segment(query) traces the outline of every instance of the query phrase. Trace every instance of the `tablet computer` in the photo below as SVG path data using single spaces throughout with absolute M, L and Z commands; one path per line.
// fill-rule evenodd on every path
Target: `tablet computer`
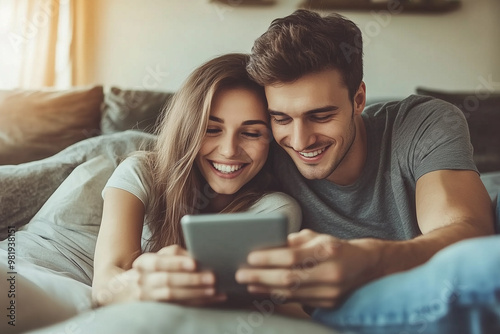
M 226 214 L 216 214 L 186 215 L 180 220 L 188 252 L 198 263 L 200 269 L 208 269 L 213 271 L 216 277 L 216 291 L 225 293 L 230 297 L 249 297 L 246 286 L 236 283 L 235 274 L 238 268 L 245 266 L 248 254 L 254 250 L 285 246 L 287 242 L 288 219 L 285 215 L 278 213 L 230 213 Z

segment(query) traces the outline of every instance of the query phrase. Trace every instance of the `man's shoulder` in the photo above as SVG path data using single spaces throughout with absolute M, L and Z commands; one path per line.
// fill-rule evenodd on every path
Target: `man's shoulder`
M 399 113 L 412 111 L 412 110 L 424 108 L 432 106 L 452 105 L 447 102 L 429 96 L 417 95 L 411 95 L 403 99 L 395 100 L 379 101 L 375 103 L 371 103 L 366 106 L 363 113 L 370 116 L 379 116 L 383 114 L 392 113 Z
M 365 118 L 371 122 L 375 122 L 380 119 L 384 125 L 387 121 L 400 124 L 405 123 L 415 124 L 425 120 L 446 117 L 455 114 L 462 117 L 462 112 L 457 107 L 450 103 L 430 96 L 415 95 L 411 95 L 403 99 L 377 103 L 367 106 L 363 113 Z
M 414 112 L 412 111 L 429 112 L 442 111 L 449 110 L 460 111 L 457 107 L 450 103 L 434 97 L 418 95 L 412 95 L 400 101 L 400 111 L 405 112 Z

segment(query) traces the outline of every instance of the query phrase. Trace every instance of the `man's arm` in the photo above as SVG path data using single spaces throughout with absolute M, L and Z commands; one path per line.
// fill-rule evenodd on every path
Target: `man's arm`
M 426 261 L 441 249 L 455 242 L 468 238 L 476 237 L 493 234 L 494 230 L 493 224 L 494 216 L 491 200 L 477 173 L 473 171 L 463 171 L 441 170 L 425 174 L 416 183 L 416 203 L 417 219 L 422 235 L 414 239 L 404 242 L 388 243 L 384 248 L 382 256 L 387 259 L 382 261 L 384 269 L 381 275 L 385 275 L 411 268 Z M 391 259 L 399 261 L 391 264 Z
M 350 240 L 341 240 L 334 237 L 305 230 L 290 236 L 288 248 L 254 252 L 247 258 L 250 264 L 259 268 L 239 270 L 236 277 L 239 282 L 249 284 L 249 291 L 257 293 L 268 293 L 316 307 L 331 307 L 336 305 L 351 291 L 375 279 L 397 272 L 413 268 L 425 262 L 438 251 L 453 243 L 464 239 L 493 234 L 493 212 L 490 199 L 476 172 L 464 171 L 441 170 L 425 174 L 417 181 L 416 198 L 417 220 L 423 235 L 409 241 L 389 241 L 369 238 Z

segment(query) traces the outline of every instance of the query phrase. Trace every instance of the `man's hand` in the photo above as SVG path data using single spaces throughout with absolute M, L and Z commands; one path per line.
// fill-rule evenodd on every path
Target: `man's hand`
M 237 270 L 236 279 L 239 283 L 248 284 L 248 290 L 252 293 L 275 295 L 288 300 L 301 302 L 302 304 L 314 307 L 334 307 L 352 290 L 377 276 L 377 269 L 378 253 L 371 251 L 372 239 L 361 239 L 354 241 L 341 240 L 329 235 L 316 233 L 310 230 L 303 230 L 297 233 L 290 234 L 288 240 L 288 247 L 268 250 L 256 251 L 249 254 L 248 263 L 253 267 Z

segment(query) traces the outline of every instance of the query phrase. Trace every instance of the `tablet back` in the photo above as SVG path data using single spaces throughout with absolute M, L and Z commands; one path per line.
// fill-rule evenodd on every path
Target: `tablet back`
M 273 213 L 233 213 L 229 214 L 186 215 L 181 219 L 181 223 L 187 248 L 191 255 L 199 264 L 201 269 L 210 269 L 216 274 L 216 287 L 218 291 L 227 293 L 229 297 L 234 296 L 249 296 L 245 285 L 238 284 L 235 279 L 235 273 L 238 268 L 245 265 L 248 253 L 253 250 L 276 247 L 285 246 L 287 242 L 287 218 L 283 214 Z

